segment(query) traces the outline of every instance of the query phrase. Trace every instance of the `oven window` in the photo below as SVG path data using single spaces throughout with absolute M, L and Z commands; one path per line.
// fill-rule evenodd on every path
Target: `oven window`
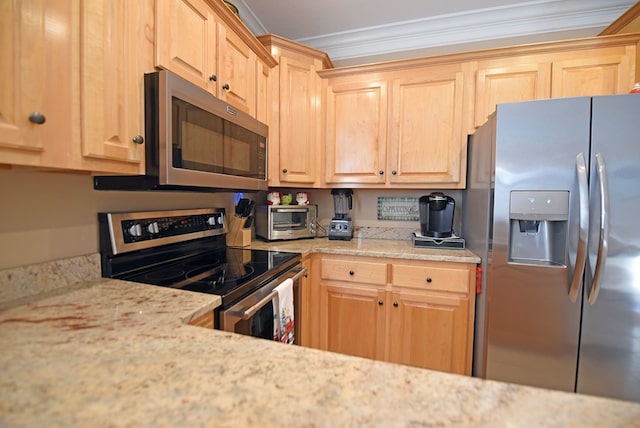
M 172 100 L 173 120 L 172 153 L 173 167 L 192 170 L 225 174 L 251 178 L 266 179 L 264 164 L 266 153 L 266 139 L 253 132 L 173 96 Z
M 277 209 L 272 212 L 273 226 L 273 230 L 278 231 L 305 230 L 309 228 L 308 222 L 310 217 L 307 210 L 302 210 L 296 211 L 284 209 Z
M 234 331 L 237 333 L 270 340 L 274 340 L 274 315 L 273 304 L 268 303 L 260 309 L 248 320 L 241 320 L 236 323 Z

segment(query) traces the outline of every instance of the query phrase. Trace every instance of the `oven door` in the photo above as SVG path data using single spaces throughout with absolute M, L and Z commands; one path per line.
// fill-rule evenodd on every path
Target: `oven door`
M 308 271 L 299 264 L 287 272 L 237 302 L 228 308 L 219 312 L 219 326 L 221 330 L 233 332 L 245 335 L 273 340 L 274 300 L 277 296 L 276 287 L 289 278 L 293 280 L 294 308 L 294 344 L 298 344 L 302 318 L 300 313 L 301 303 L 301 278 Z

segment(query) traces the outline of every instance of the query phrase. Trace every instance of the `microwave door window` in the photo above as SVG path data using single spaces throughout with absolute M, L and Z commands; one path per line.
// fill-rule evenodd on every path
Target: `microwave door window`
M 227 138 L 225 140 L 224 159 L 225 173 L 240 176 L 262 179 L 266 178 L 265 171 L 262 166 L 264 163 L 264 156 L 266 144 L 266 140 L 255 133 L 247 129 L 227 121 L 225 126 L 228 126 Z
M 223 128 L 224 124 L 222 119 L 184 101 L 174 98 L 173 102 L 174 116 L 174 132 L 172 145 L 173 149 L 173 166 L 177 168 L 218 173 L 224 173 L 224 145 Z

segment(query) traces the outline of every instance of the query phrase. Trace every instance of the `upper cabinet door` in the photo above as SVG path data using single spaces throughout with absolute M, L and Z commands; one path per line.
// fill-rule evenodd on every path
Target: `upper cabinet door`
M 551 66 L 549 62 L 538 62 L 534 59 L 522 58 L 502 58 L 498 60 L 479 62 L 476 76 L 475 127 L 480 127 L 495 110 L 497 104 L 504 103 L 525 101 L 549 98 L 551 94 L 550 72 Z
M 156 26 L 155 36 L 156 44 L 156 65 L 169 70 L 216 95 L 217 91 L 217 34 L 215 17 L 211 9 L 204 0 L 162 0 L 156 2 L 155 22 Z
M 255 117 L 256 113 L 256 69 L 257 61 L 256 54 L 234 33 L 219 22 L 218 27 L 218 80 L 218 96 L 239 109 Z
M 279 118 L 280 122 L 279 131 L 279 159 L 276 159 L 280 167 L 278 173 L 280 182 L 305 184 L 312 185 L 317 181 L 317 174 L 319 162 L 318 138 L 317 134 L 319 117 L 318 104 L 320 82 L 314 66 L 307 63 L 280 56 L 279 66 L 280 80 L 279 84 L 280 92 Z
M 591 49 L 587 55 L 578 51 L 571 58 L 553 61 L 552 68 L 552 98 L 621 94 L 628 93 L 633 85 L 634 77 L 632 72 L 635 55 L 634 47 L 616 47 L 612 48 Z
M 376 184 L 385 183 L 385 177 L 387 133 L 387 81 L 364 75 L 350 81 L 329 80 L 326 95 L 326 166 L 325 179 L 326 183 L 361 183 Z
M 462 164 L 463 150 L 466 146 L 466 133 L 463 128 L 464 88 L 464 74 L 459 66 L 443 66 L 413 70 L 394 79 L 392 89 L 392 114 L 389 147 L 389 183 L 394 184 L 426 183 L 454 187 L 464 187 L 465 177 Z
M 73 7 L 70 1 L 0 1 L 0 45 L 2 52 L 0 63 L 0 145 L 1 162 L 25 165 L 40 165 L 42 161 L 41 155 L 47 151 L 45 146 L 59 143 L 70 144 L 72 140 L 72 108 L 73 90 L 71 77 L 74 64 L 71 51 L 74 34 L 73 21 Z M 54 151 L 53 156 L 64 156 Z
M 144 52 L 151 52 L 152 41 L 145 38 L 145 30 L 149 29 L 144 17 L 151 12 L 142 6 L 149 3 L 124 0 L 86 0 L 81 3 L 81 81 L 82 155 L 86 157 L 122 161 L 130 164 L 122 166 L 121 172 L 141 172 L 144 158 L 144 92 L 143 75 L 150 67 L 150 59 Z M 115 172 L 119 168 L 109 165 L 109 170 Z

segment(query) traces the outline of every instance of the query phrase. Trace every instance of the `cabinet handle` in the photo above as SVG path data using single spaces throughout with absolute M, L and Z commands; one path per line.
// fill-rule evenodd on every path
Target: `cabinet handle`
M 33 112 L 29 115 L 28 120 L 33 123 L 40 125 L 45 123 L 46 119 L 45 115 L 39 112 Z
M 349 273 L 350 276 L 353 276 L 354 275 L 354 271 L 352 270 L 350 270 Z
M 281 171 L 285 174 L 288 173 L 288 169 L 286 168 L 285 168 Z
M 144 139 L 141 135 L 137 135 L 132 138 L 132 141 L 137 144 L 142 144 L 144 143 Z
M 384 173 L 384 171 L 382 170 L 380 170 L 378 171 L 379 175 L 383 175 Z
M 378 303 L 379 306 L 382 306 L 383 305 L 383 301 L 381 300 L 379 300 Z
M 431 283 L 432 282 L 432 278 L 431 277 L 427 277 L 426 280 L 427 283 Z
M 395 175 L 393 176 L 397 175 L 397 171 L 396 170 L 392 170 L 392 175 Z
M 209 80 L 214 82 L 217 81 L 217 76 L 214 74 L 213 74 L 209 76 Z
M 228 91 L 230 89 L 230 85 L 227 83 L 225 83 L 222 87 L 222 89 Z
M 398 302 L 393 302 L 393 306 L 396 307 L 400 306 L 399 305 Z

